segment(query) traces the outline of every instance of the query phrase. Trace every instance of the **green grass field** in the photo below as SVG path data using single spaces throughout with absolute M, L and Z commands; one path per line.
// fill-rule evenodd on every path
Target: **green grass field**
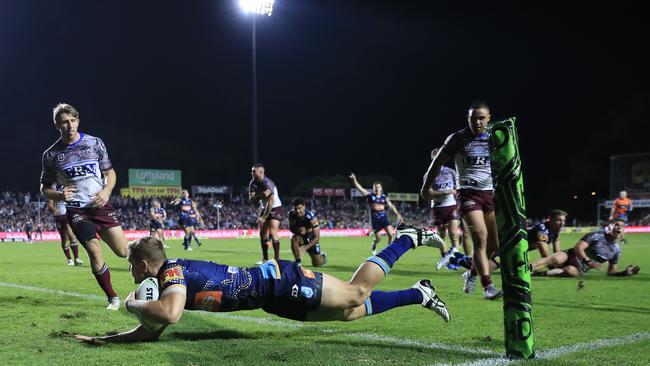
M 407 252 L 377 289 L 391 290 L 409 287 L 419 279 L 430 278 L 452 312 L 452 322 L 445 323 L 433 313 L 418 306 L 403 307 L 389 312 L 347 323 L 301 323 L 283 319 L 258 311 L 227 313 L 186 312 L 179 323 L 168 328 L 157 342 L 137 344 L 112 344 L 96 347 L 78 343 L 71 334 L 99 335 L 126 330 L 137 325 L 137 319 L 123 309 L 116 312 L 105 310 L 105 299 L 89 269 L 85 251 L 81 257 L 85 262 L 83 267 L 68 267 L 58 243 L 1 243 L 0 248 L 0 360 L 1 364 L 48 365 L 130 365 L 287 364 L 320 365 L 376 364 L 391 365 L 495 365 L 504 364 L 502 303 L 483 300 L 480 289 L 469 295 L 461 292 L 462 282 L 459 271 L 435 271 L 434 263 L 440 257 L 436 249 L 424 248 Z M 578 292 L 576 279 L 533 278 L 533 298 L 537 360 L 528 363 L 538 365 L 650 365 L 650 234 L 628 234 L 629 244 L 623 246 L 622 266 L 633 263 L 641 266 L 641 274 L 628 278 L 606 277 L 604 272 L 591 271 L 584 277 L 585 288 Z M 209 260 L 240 266 L 250 266 L 260 257 L 258 240 L 211 240 L 193 252 L 183 252 L 179 241 L 172 242 L 167 256 Z M 322 271 L 347 280 L 369 253 L 369 238 L 323 238 L 322 247 L 329 255 L 329 263 Z M 117 258 L 104 247 L 116 291 L 123 299 L 135 286 L 128 272 L 126 260 Z M 571 246 L 579 239 L 579 234 L 565 234 L 561 236 L 563 249 Z M 287 239 L 282 241 L 284 258 L 291 258 Z M 499 274 L 493 276 L 500 286 Z

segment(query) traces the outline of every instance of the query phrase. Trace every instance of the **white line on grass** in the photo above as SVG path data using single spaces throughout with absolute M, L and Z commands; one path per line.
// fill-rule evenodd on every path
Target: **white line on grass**
M 580 343 L 568 346 L 564 346 L 537 352 L 535 360 L 544 360 L 557 358 L 566 355 L 579 352 L 585 350 L 595 350 L 601 348 L 610 347 L 638 342 L 650 339 L 650 333 L 643 332 L 630 335 L 614 338 L 600 339 L 590 342 Z M 530 361 L 514 360 L 510 360 L 504 357 L 497 357 L 469 362 L 460 364 L 456 364 L 453 366 L 492 366 L 499 365 L 514 364 L 523 362 L 530 363 Z M 433 366 L 452 366 L 452 364 L 437 364 Z
M 428 342 L 389 336 L 385 336 L 373 333 L 340 332 L 340 334 L 351 338 L 368 340 L 401 346 L 407 346 L 425 349 L 435 349 L 458 353 L 464 353 L 476 355 L 495 356 L 499 353 L 489 350 L 467 347 L 437 342 Z M 322 328 L 297 322 L 291 322 L 266 318 L 250 317 L 225 313 L 218 313 L 199 311 L 191 311 L 190 313 L 241 321 L 245 322 L 276 326 L 277 328 L 308 329 L 330 334 L 333 333 L 338 333 L 341 331 L 331 328 Z M 78 293 L 11 283 L 0 282 L 0 286 L 43 292 L 60 295 L 106 301 L 105 297 L 94 295 Z

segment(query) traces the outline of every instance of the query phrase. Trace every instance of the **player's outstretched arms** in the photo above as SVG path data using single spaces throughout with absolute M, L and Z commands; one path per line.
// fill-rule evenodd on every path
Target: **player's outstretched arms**
M 102 345 L 106 343 L 127 343 L 151 341 L 158 339 L 159 337 L 166 327 L 165 325 L 160 329 L 156 331 L 150 331 L 142 325 L 138 325 L 137 327 L 129 331 L 112 335 L 100 336 L 95 336 L 75 335 L 74 338 L 81 342 L 92 345 Z

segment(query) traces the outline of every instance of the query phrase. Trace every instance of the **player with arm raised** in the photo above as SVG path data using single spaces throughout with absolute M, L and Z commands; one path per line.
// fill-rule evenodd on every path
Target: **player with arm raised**
M 189 193 L 187 190 L 183 189 L 181 193 L 183 197 L 177 198 L 170 203 L 170 204 L 178 206 L 179 224 L 184 231 L 185 234 L 183 244 L 184 250 L 191 251 L 193 250 L 191 246 L 192 240 L 197 222 L 197 218 L 196 211 L 194 211 L 195 204 L 189 197 Z
M 60 236 L 62 249 L 67 259 L 68 266 L 80 266 L 83 262 L 78 257 L 78 245 L 77 240 L 67 220 L 65 202 L 63 201 L 55 201 L 51 199 L 48 199 L 47 207 L 54 216 L 57 229 Z M 70 249 L 72 249 L 74 260 L 70 255 Z
M 324 266 L 327 262 L 327 254 L 321 251 L 320 244 L 320 229 L 317 217 L 315 212 L 306 209 L 304 199 L 297 197 L 292 200 L 292 210 L 288 212 L 289 224 L 289 228 L 292 233 L 291 244 L 296 263 L 300 264 L 302 254 L 307 253 L 311 256 L 312 266 L 319 267 Z
M 496 288 L 492 282 L 489 262 L 489 258 L 495 254 L 498 247 L 498 240 L 497 229 L 493 198 L 493 186 L 488 139 L 489 135 L 486 129 L 491 117 L 488 105 L 484 102 L 478 101 L 470 106 L 467 117 L 469 126 L 449 136 L 440 150 L 433 159 L 426 174 L 420 193 L 425 200 L 430 200 L 433 194 L 431 186 L 441 171 L 442 166 L 450 159 L 454 159 L 458 176 L 461 214 L 469 227 L 474 245 L 473 262 L 473 268 L 463 274 L 464 282 L 464 291 L 468 293 L 473 292 L 478 274 L 484 290 L 484 298 L 491 300 L 499 298 L 503 295 L 502 291 Z
M 638 274 L 640 269 L 638 266 L 630 265 L 620 272 L 617 267 L 621 254 L 621 249 L 618 242 L 624 231 L 625 222 L 619 218 L 607 227 L 588 234 L 578 241 L 574 248 L 556 253 L 551 256 L 539 259 L 531 264 L 531 271 L 536 274 L 540 275 L 560 277 L 580 277 L 586 272 L 593 268 L 599 270 L 603 263 L 608 262 L 607 275 L 625 277 Z M 555 268 L 543 273 L 535 272 L 549 265 Z
M 79 132 L 79 113 L 75 108 L 67 104 L 58 104 L 53 111 L 54 126 L 60 132 L 61 138 L 42 154 L 41 192 L 47 198 L 56 201 L 65 201 L 68 220 L 77 238 L 85 248 L 89 256 L 91 269 L 98 283 L 108 298 L 109 304 L 106 309 L 117 310 L 121 301 L 113 289 L 110 276 L 110 271 L 103 258 L 98 235 L 118 257 L 126 257 L 128 243 L 109 199 L 116 182 L 116 175 L 103 142 L 100 138 Z M 63 187 L 60 191 L 51 188 L 55 183 Z
M 253 204 L 259 204 L 261 208 L 258 220 L 261 246 L 263 258 L 257 263 L 261 263 L 269 259 L 268 254 L 269 242 L 272 241 L 275 260 L 279 259 L 280 255 L 280 238 L 278 234 L 278 230 L 283 217 L 283 207 L 278 192 L 277 188 L 273 181 L 266 176 L 264 165 L 260 163 L 257 163 L 252 166 L 251 173 L 252 178 L 249 184 L 249 198 Z
M 379 314 L 397 307 L 418 304 L 434 312 L 446 321 L 451 319 L 449 312 L 429 280 L 419 280 L 410 288 L 399 291 L 375 291 L 374 289 L 403 254 L 420 246 L 440 247 L 443 242 L 436 234 L 428 230 L 412 228 L 402 224 L 397 230 L 396 239 L 377 255 L 368 259 L 360 265 L 348 283 L 323 273 L 310 271 L 292 261 L 270 260 L 258 267 L 248 268 L 195 260 L 168 259 L 160 241 L 152 237 L 141 238 L 129 245 L 129 261 L 133 278 L 137 284 L 149 277 L 156 277 L 161 286 L 161 298 L 155 301 L 135 300 L 132 292 L 125 302 L 127 310 L 148 322 L 160 324 L 161 328 L 154 331 L 142 325 L 123 333 L 98 337 L 79 335 L 74 336 L 79 340 L 93 344 L 109 342 L 130 342 L 156 340 L 167 325 L 179 322 L 184 310 L 201 310 L 217 312 L 258 309 L 286 318 L 299 321 L 350 321 L 364 317 Z
M 381 240 L 379 232 L 383 229 L 386 234 L 389 243 L 393 241 L 393 236 L 394 228 L 388 218 L 386 207 L 390 209 L 396 214 L 398 223 L 403 221 L 402 217 L 393 204 L 383 192 L 383 188 L 381 182 L 373 182 L 373 191 L 371 194 L 359 184 L 354 173 L 351 173 L 349 177 L 358 191 L 367 198 L 371 211 L 371 223 L 374 235 L 374 238 L 371 247 L 371 253 L 375 256 L 377 245 Z

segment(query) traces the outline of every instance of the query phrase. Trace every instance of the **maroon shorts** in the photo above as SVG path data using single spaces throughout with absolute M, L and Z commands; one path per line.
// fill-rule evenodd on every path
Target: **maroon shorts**
M 64 215 L 57 215 L 55 216 L 55 220 L 56 226 L 58 231 L 64 231 L 66 230 L 66 226 L 68 223 L 68 222 L 66 214 L 62 214 Z
M 458 205 L 451 205 L 453 206 L 441 207 L 436 207 L 432 208 L 432 213 L 434 221 L 434 225 L 437 226 L 446 225 L 453 220 L 458 220 L 459 218 L 458 209 Z
M 462 216 L 470 212 L 479 210 L 485 212 L 494 211 L 493 190 L 482 190 L 464 189 L 460 189 L 460 211 Z
M 577 268 L 579 271 L 581 275 L 588 271 L 590 267 L 578 257 L 575 249 L 573 248 L 566 250 L 565 253 L 567 253 L 568 259 L 565 265 L 571 265 Z
M 272 208 L 268 216 L 268 220 L 272 220 L 283 221 L 284 215 L 284 210 L 283 206 L 278 206 L 280 207 Z M 260 217 L 264 211 L 263 208 L 260 212 Z
M 87 221 L 95 225 L 97 231 L 114 227 L 120 226 L 117 216 L 110 202 L 103 207 L 73 208 L 67 208 L 67 218 L 76 235 L 77 234 L 75 226 L 79 221 Z

